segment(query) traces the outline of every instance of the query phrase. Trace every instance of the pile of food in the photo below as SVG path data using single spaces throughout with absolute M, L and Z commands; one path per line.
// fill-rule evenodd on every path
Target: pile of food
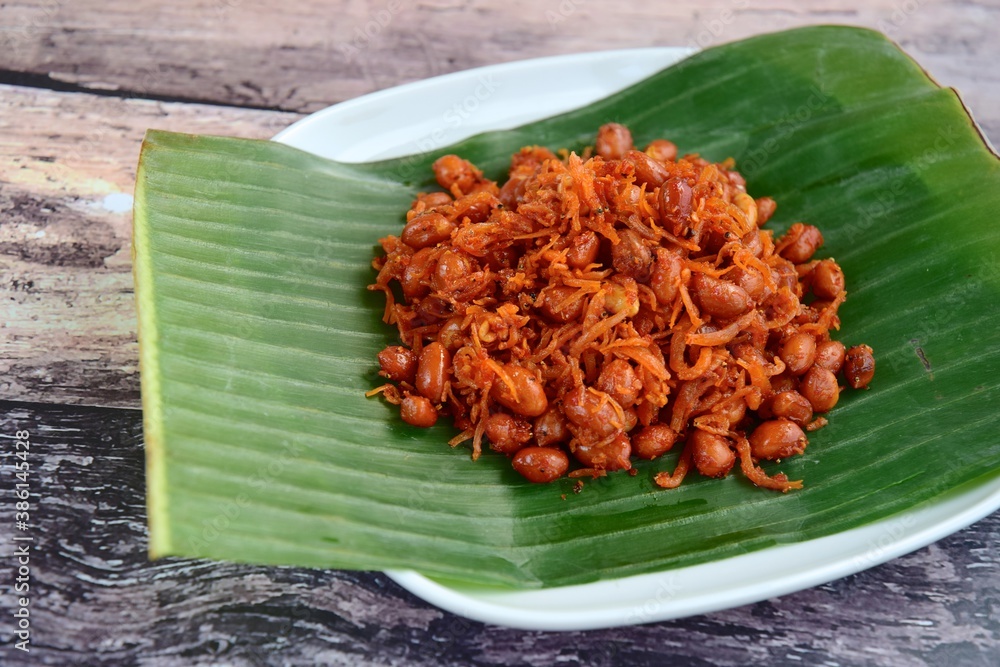
M 852 388 L 866 388 L 875 371 L 871 347 L 860 345 L 848 349 L 829 335 L 839 327 L 838 309 L 846 297 L 844 273 L 832 259 L 811 259 L 824 240 L 815 226 L 795 222 L 780 239 L 761 227 L 776 210 L 772 198 L 751 198 L 731 159 L 715 165 L 694 154 L 680 157 L 673 142 L 658 139 L 639 152 L 626 127 L 611 123 L 599 129 L 594 151 L 556 155 L 544 147 L 526 147 L 513 156 L 508 180 L 500 186 L 455 154 L 437 159 L 432 168 L 443 191 L 418 195 L 401 234 L 380 240 L 386 254 L 373 262 L 379 276 L 371 288 L 386 294 L 385 322 L 397 326 L 402 343 L 379 353 L 380 374 L 391 381 L 371 391 L 398 405 L 404 422 L 426 428 L 448 415 L 461 432 L 450 445 L 471 441 L 473 459 L 487 446 L 512 459 L 513 467 L 531 482 L 548 482 L 564 476 L 585 477 L 632 469 L 632 456 L 651 460 L 680 447 L 676 466 L 655 476 L 659 487 L 677 487 L 692 467 L 705 476 L 724 477 L 738 461 L 743 474 L 758 486 L 786 491 L 802 486 L 781 473 L 768 476 L 757 463 L 803 453 L 809 432 L 823 426 L 840 393 L 839 373 Z

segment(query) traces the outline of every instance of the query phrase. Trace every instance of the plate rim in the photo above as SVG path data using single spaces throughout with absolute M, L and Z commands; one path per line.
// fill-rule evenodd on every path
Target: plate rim
M 969 526 L 1000 508 L 1000 477 L 978 483 L 947 498 L 929 502 L 861 527 L 806 541 L 769 547 L 745 554 L 686 567 L 598 582 L 530 591 L 487 593 L 445 585 L 417 572 L 406 570 L 391 570 L 384 573 L 413 594 L 439 607 L 474 620 L 527 630 L 562 631 L 592 630 L 666 621 L 729 609 L 809 589 L 877 566 L 922 548 Z M 562 617 L 551 617 L 548 611 L 508 604 L 510 599 L 525 598 L 547 591 L 585 598 L 595 586 L 608 583 L 646 588 L 659 584 L 659 590 L 669 592 L 679 579 L 699 576 L 715 568 L 743 571 L 746 561 L 769 559 L 798 562 L 798 552 L 808 550 L 823 551 L 845 538 L 853 538 L 856 544 L 872 545 L 875 536 L 900 534 L 887 545 L 868 546 L 849 556 L 837 557 L 821 566 L 793 572 L 762 582 L 752 582 L 729 590 L 723 595 L 716 592 L 662 602 L 660 593 L 642 596 L 639 600 L 597 610 L 575 608 L 564 611 Z M 945 514 L 947 518 L 922 525 L 929 514 Z
M 271 137 L 272 141 L 302 148 L 299 142 L 303 133 L 311 133 L 317 125 L 327 122 L 337 115 L 350 113 L 365 106 L 382 103 L 423 90 L 430 86 L 459 84 L 465 81 L 493 74 L 509 75 L 542 67 L 579 66 L 591 61 L 599 62 L 611 58 L 641 59 L 647 57 L 656 61 L 673 58 L 677 62 L 697 51 L 693 47 L 659 46 L 595 51 L 556 55 L 517 60 L 456 71 L 405 83 L 372 92 L 336 103 L 312 113 L 294 122 Z M 626 83 L 619 90 L 639 81 L 645 76 Z M 538 118 L 544 118 L 555 114 L 548 113 Z M 663 67 L 649 70 L 652 74 Z M 618 91 L 611 90 L 605 96 Z
M 519 591 L 495 591 L 443 584 L 412 570 L 388 570 L 384 574 L 411 593 L 440 608 L 474 620 L 528 630 L 571 631 L 616 627 L 668 620 L 732 608 L 814 587 L 870 568 L 916 550 L 963 529 L 1000 508 L 1000 476 L 972 483 L 951 495 L 920 504 L 870 524 L 815 539 L 763 548 L 749 553 L 685 567 L 584 584 Z M 530 71 L 571 69 L 612 60 L 648 59 L 677 62 L 696 50 L 686 47 L 647 47 L 578 53 L 519 60 L 458 71 L 395 86 L 337 103 L 301 118 L 276 134 L 271 140 L 310 151 L 305 140 L 337 123 L 337 116 L 345 116 L 422 93 L 432 87 L 457 87 L 480 76 L 513 76 Z M 839 556 L 817 567 L 788 573 L 721 593 L 694 595 L 646 609 L 655 596 L 644 595 L 628 604 L 618 604 L 592 609 L 575 605 L 554 611 L 536 603 L 561 595 L 579 599 L 592 597 L 596 591 L 632 586 L 646 587 L 668 575 L 672 577 L 701 576 L 715 568 L 739 569 L 745 561 L 766 557 L 797 560 L 803 552 L 826 550 L 832 544 L 846 538 L 865 548 L 856 548 L 851 556 Z M 667 63 L 615 88 L 608 88 L 594 100 L 614 93 L 673 63 Z M 892 539 L 872 553 L 871 536 L 894 534 Z M 562 113 L 565 109 L 538 115 L 538 119 Z M 476 134 L 471 132 L 453 141 Z

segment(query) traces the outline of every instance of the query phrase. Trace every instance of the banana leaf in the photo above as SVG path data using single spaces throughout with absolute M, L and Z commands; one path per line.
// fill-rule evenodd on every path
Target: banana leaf
M 410 569 L 450 582 L 521 588 L 572 584 L 684 566 L 847 530 L 992 480 L 1000 469 L 1000 224 L 1000 167 L 953 91 L 939 87 L 888 39 L 869 30 L 813 26 L 707 49 L 611 97 L 570 113 L 508 131 L 491 132 L 420 156 L 366 164 L 339 164 L 272 142 L 149 131 L 142 150 L 136 191 L 134 245 L 145 431 L 151 556 L 176 555 L 258 563 L 373 570 Z M 540 486 L 526 483 L 499 454 L 471 462 L 468 449 L 444 444 L 456 432 L 443 422 L 427 431 L 403 424 L 396 409 L 363 393 L 378 384 L 376 353 L 398 339 L 381 320 L 383 298 L 366 290 L 379 237 L 401 231 L 405 211 L 416 192 L 434 189 L 430 163 L 441 154 L 456 152 L 500 179 L 514 150 L 529 143 L 578 150 L 591 143 L 597 126 L 613 120 L 630 126 L 638 144 L 664 136 L 715 161 L 734 157 L 752 193 L 777 199 L 776 234 L 800 219 L 819 226 L 827 240 L 819 255 L 836 257 L 849 279 L 840 340 L 873 346 L 879 366 L 870 390 L 844 393 L 826 428 L 812 434 L 806 454 L 766 468 L 806 480 L 804 489 L 786 495 L 756 488 L 738 473 L 721 480 L 690 476 L 678 490 L 659 490 L 651 482 L 656 471 L 673 469 L 677 453 L 637 465 L 639 475 L 611 474 L 572 493 L 573 479 Z

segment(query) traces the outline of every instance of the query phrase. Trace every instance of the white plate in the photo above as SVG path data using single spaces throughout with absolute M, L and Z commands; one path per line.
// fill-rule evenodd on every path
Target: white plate
M 965 527 L 1000 508 L 1000 478 L 942 501 L 927 504 L 868 526 L 801 543 L 770 548 L 735 557 L 669 571 L 581 585 L 530 591 L 500 592 L 445 586 L 414 572 L 390 571 L 388 575 L 414 594 L 448 611 L 480 621 L 533 630 L 580 630 L 658 621 L 738 606 L 814 586 L 866 569 L 924 546 Z M 687 49 L 657 48 L 593 53 L 517 62 L 461 72 L 401 86 L 335 105 L 299 121 L 277 135 L 274 140 L 332 159 L 355 162 L 401 156 L 435 149 L 486 130 L 506 129 L 585 105 L 640 80 L 688 55 Z

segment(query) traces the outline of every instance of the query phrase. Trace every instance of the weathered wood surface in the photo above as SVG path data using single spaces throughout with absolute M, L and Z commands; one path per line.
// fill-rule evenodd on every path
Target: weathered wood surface
M 485 625 L 443 612 L 413 597 L 381 574 L 251 566 L 176 559 L 147 562 L 140 414 L 132 411 L 0 402 L 0 507 L 8 508 L 0 519 L 0 664 L 61 666 L 338 665 L 366 666 L 405 665 L 506 666 L 525 665 L 652 666 L 821 665 L 903 667 L 989 667 L 1000 664 L 1000 631 L 996 605 L 1000 595 L 1000 513 L 933 545 L 865 572 L 809 590 L 723 612 L 631 628 L 569 633 L 528 632 Z M 30 654 L 10 645 L 17 600 L 13 593 L 15 536 L 30 536 Z M 13 437 L 18 430 L 31 433 L 30 518 L 28 530 L 16 530 L 14 519 Z
M 139 407 L 136 331 L 130 255 L 131 231 L 131 197 L 140 145 L 146 128 L 267 138 L 301 116 L 297 114 L 64 93 L 0 85 L 0 398 L 29 398 L 39 401 Z

